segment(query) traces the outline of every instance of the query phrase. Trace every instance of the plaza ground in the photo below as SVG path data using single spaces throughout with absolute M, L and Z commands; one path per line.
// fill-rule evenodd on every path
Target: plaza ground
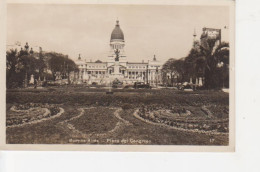
M 222 132 L 215 132 L 203 131 L 187 128 L 187 126 L 180 126 L 181 128 L 172 127 L 170 124 L 158 123 L 147 118 L 136 115 L 138 110 L 145 107 L 149 110 L 161 110 L 176 109 L 179 113 L 176 118 L 163 114 L 160 120 L 172 119 L 176 121 L 180 118 L 187 120 L 193 120 L 192 126 L 199 126 L 195 123 L 209 123 L 209 121 L 229 120 L 228 110 L 229 102 L 229 94 L 221 91 L 196 91 L 188 92 L 170 89 L 113 89 L 113 94 L 105 94 L 109 90 L 105 88 L 88 88 L 83 85 L 80 86 L 71 86 L 53 87 L 41 89 L 19 89 L 7 90 L 6 98 L 7 110 L 7 121 L 8 123 L 6 132 L 7 136 L 6 141 L 10 144 L 114 144 L 147 144 L 152 145 L 156 144 L 163 145 L 228 145 L 228 131 Z M 191 113 L 189 116 L 182 116 L 182 111 Z M 40 115 L 38 116 L 29 115 L 29 111 Z M 44 116 L 45 110 L 49 115 Z M 29 110 L 33 107 L 36 109 Z

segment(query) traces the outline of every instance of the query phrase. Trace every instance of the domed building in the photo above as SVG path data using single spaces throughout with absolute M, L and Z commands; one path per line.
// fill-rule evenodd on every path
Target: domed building
M 124 36 L 123 32 L 120 27 L 119 22 L 117 19 L 115 27 L 111 34 L 110 45 L 112 49 L 123 49 L 124 45 Z
M 126 60 L 125 51 L 124 53 L 124 48 L 125 44 L 123 31 L 121 29 L 119 23 L 119 22 L 117 19 L 115 27 L 112 32 L 111 34 L 110 41 L 110 55 L 108 57 L 108 61 L 109 65 L 113 65 L 114 62 L 116 58 L 116 53 L 117 51 L 119 53 L 118 62 L 120 58 L 120 60 L 121 64 L 125 66 L 127 61 Z M 125 64 L 122 64 L 123 63 Z
M 118 19 L 114 28 L 112 31 L 110 39 L 110 49 L 107 62 L 96 61 L 96 62 L 89 61 L 89 62 L 82 60 L 80 56 L 76 62 L 79 68 L 78 82 L 81 82 L 90 84 L 95 83 L 102 85 L 107 85 L 116 79 L 119 80 L 125 84 L 132 84 L 135 82 L 142 82 L 149 83 L 152 85 L 156 85 L 161 83 L 161 72 L 162 64 L 156 59 L 155 54 L 151 61 L 145 62 L 144 61 L 140 62 L 129 62 L 126 55 L 124 50 L 125 44 L 124 34 L 121 28 Z

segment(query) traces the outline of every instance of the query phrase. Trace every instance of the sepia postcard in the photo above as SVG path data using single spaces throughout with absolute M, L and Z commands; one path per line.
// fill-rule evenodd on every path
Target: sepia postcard
M 4 33 L 5 39 L 1 40 L 4 48 L 1 65 L 3 70 L 2 75 L 6 82 L 1 84 L 1 95 L 6 98 L 1 102 L 0 149 L 5 150 L 67 150 L 102 151 L 198 151 L 231 152 L 235 151 L 235 104 L 234 65 L 235 57 L 234 50 L 235 20 L 234 13 L 235 1 L 174 1 L 162 3 L 158 1 L 125 3 L 89 3 L 81 1 L 71 3 L 39 1 L 35 3 L 29 1 L 22 3 L 14 1 L 5 3 L 6 15 L 3 20 L 6 29 Z

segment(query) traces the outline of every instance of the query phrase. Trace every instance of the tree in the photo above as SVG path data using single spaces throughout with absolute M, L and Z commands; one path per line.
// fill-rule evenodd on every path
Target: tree
M 69 57 L 60 53 L 50 52 L 45 54 L 47 55 L 46 56 L 50 57 L 49 58 L 48 62 L 48 66 L 52 73 L 54 81 L 56 79 L 56 75 L 59 73 L 62 77 L 63 78 L 68 78 L 68 82 L 69 80 L 69 76 L 70 72 L 79 70 L 78 69 L 78 68 L 74 61 L 68 58 Z
M 184 78 L 185 71 L 184 68 L 184 59 L 179 59 L 172 62 L 174 63 L 172 65 L 174 69 L 176 74 L 177 74 L 177 82 L 183 82 Z
M 221 46 L 218 47 L 216 54 L 218 61 L 217 68 L 218 72 L 216 72 L 220 75 L 218 75 L 219 87 L 229 87 L 229 44 L 224 42 L 223 42 Z
M 59 71 L 60 74 L 63 70 L 64 68 L 63 64 L 64 66 L 64 56 L 61 54 L 53 52 L 49 52 L 51 53 L 46 53 L 46 57 L 47 56 L 49 57 L 48 64 L 50 70 L 51 70 L 53 77 L 54 81 L 56 79 L 56 75 L 57 75 Z
M 175 72 L 173 69 L 173 65 L 172 65 L 175 60 L 176 59 L 171 58 L 167 60 L 164 64 L 162 68 L 163 78 L 163 82 L 167 84 L 168 86 L 168 84 L 173 85 L 174 80 L 173 82 L 173 80 Z
M 219 65 L 222 61 L 223 64 L 225 61 L 225 65 L 226 67 L 229 63 L 229 44 L 225 42 L 218 44 L 218 40 L 207 40 L 206 42 L 208 46 L 201 46 L 201 52 L 203 57 L 205 57 L 205 75 L 204 73 L 205 81 L 205 87 L 209 89 L 213 88 L 217 88 L 220 87 L 220 80 L 219 82 L 220 74 Z
M 29 55 L 24 55 L 20 57 L 19 61 L 20 65 L 19 66 L 19 70 L 23 72 L 23 73 L 27 73 L 29 75 L 33 75 L 31 74 L 35 75 L 39 71 L 39 67 L 40 61 L 37 59 L 32 55 L 28 54 Z
M 18 60 L 18 54 L 17 50 L 11 49 L 11 50 L 6 52 L 6 84 L 7 88 L 16 87 L 20 84 L 19 83 L 17 80 L 16 76 L 17 72 Z
M 185 58 L 184 62 L 184 66 L 185 80 L 188 81 L 189 81 L 190 78 L 196 78 L 197 76 L 197 71 L 199 68 L 200 60 L 199 60 L 201 56 L 200 50 L 198 49 L 192 48 L 189 53 L 187 57 Z
M 25 78 L 33 74 L 35 77 L 38 73 L 40 64 L 39 58 L 38 60 L 34 55 L 35 54 L 29 54 L 28 51 L 24 51 L 22 48 L 19 53 L 15 50 L 12 49 L 6 52 L 6 74 L 7 88 L 15 87 L 19 87 L 23 86 L 23 83 L 26 82 Z
M 184 61 L 183 59 L 179 59 L 177 60 L 173 58 L 171 58 L 167 61 L 166 61 L 162 68 L 163 80 L 163 82 L 169 84 L 169 79 L 172 86 L 174 83 L 174 78 L 177 77 L 177 82 L 182 82 L 182 81 L 184 77 Z M 170 75 L 169 77 L 168 79 L 168 75 Z
M 42 78 L 44 74 L 44 70 L 47 66 L 45 61 L 44 60 L 44 56 L 42 52 L 42 48 L 40 46 L 39 50 L 40 48 L 39 55 L 39 67 L 38 65 L 39 69 L 39 74 Z
M 7 77 L 8 79 L 11 75 L 16 73 L 16 67 L 18 63 L 18 55 L 17 50 L 15 50 L 11 49 L 11 50 L 6 52 L 6 65 L 7 73 Z
M 54 81 L 57 74 L 61 74 L 63 78 L 67 78 L 70 83 L 69 78 L 70 72 L 79 70 L 73 60 L 69 59 L 67 55 L 64 55 L 60 53 L 53 52 L 49 52 L 43 53 L 40 47 L 39 53 L 34 53 L 32 48 L 30 52 L 28 44 L 26 42 L 25 49 L 21 48 L 22 49 L 18 52 L 12 49 L 6 52 L 6 78 L 7 88 L 15 87 L 19 87 L 28 84 L 28 78 L 32 75 L 36 77 L 46 77 L 50 78 L 50 74 L 48 72 L 44 73 L 46 68 L 51 71 Z
M 69 78 L 70 74 L 70 73 L 74 71 L 74 72 L 78 71 L 78 68 L 74 61 L 68 58 L 66 58 L 65 63 L 66 65 L 67 63 L 67 75 L 69 85 L 70 83 L 70 76 Z

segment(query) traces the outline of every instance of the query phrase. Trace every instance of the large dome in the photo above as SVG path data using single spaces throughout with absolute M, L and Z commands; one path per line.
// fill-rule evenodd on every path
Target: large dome
M 121 40 L 119 41 L 124 41 L 124 35 L 121 29 L 120 28 L 118 19 L 116 22 L 117 22 L 115 27 L 111 34 L 111 40 L 109 41 L 113 42 L 111 41 L 116 41 Z

